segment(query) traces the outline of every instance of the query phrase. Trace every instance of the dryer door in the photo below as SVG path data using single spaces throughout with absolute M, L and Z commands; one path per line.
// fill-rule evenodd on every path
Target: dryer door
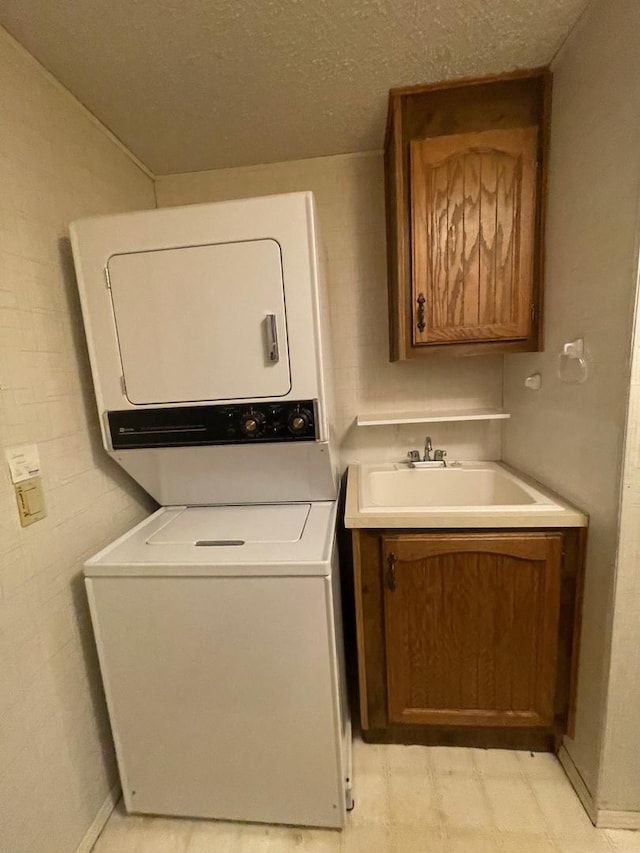
M 109 259 L 108 268 L 114 314 L 127 398 L 134 405 L 165 404 L 285 396 L 290 391 L 290 372 L 280 246 L 272 238 L 234 243 L 194 246 L 115 255 Z

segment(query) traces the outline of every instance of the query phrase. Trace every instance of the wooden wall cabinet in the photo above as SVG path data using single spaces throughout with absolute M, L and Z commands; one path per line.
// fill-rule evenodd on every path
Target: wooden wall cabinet
M 435 743 L 553 750 L 559 737 L 571 729 L 577 662 L 577 645 L 584 539 L 582 529 L 526 531 L 413 532 L 353 530 L 361 722 L 365 739 L 374 742 Z
M 466 355 L 539 350 L 541 337 L 543 253 L 543 222 L 551 75 L 546 69 L 491 78 L 390 91 L 385 157 L 391 361 L 435 354 Z

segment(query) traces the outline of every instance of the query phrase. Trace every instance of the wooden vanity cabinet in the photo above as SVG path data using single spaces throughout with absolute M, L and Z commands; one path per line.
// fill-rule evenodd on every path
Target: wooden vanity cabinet
M 582 529 L 559 530 L 407 532 L 352 530 L 353 542 L 361 720 L 364 740 L 375 742 L 435 743 L 553 750 L 559 737 L 571 729 L 577 660 L 576 653 L 584 541 Z
M 467 355 L 537 350 L 541 343 L 544 190 L 551 86 L 550 71 L 542 69 L 499 77 L 390 90 L 385 162 L 391 360 L 418 358 L 432 354 Z

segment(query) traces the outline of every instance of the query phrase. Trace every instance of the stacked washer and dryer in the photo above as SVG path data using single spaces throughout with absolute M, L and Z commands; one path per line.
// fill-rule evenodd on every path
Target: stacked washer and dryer
M 86 585 L 126 808 L 132 812 L 341 828 L 351 801 L 351 737 L 345 685 L 339 579 L 335 538 L 337 475 L 330 442 L 328 331 L 316 211 L 311 193 L 292 194 L 86 219 L 71 225 L 72 244 L 104 445 L 108 452 L 162 507 L 85 564 Z

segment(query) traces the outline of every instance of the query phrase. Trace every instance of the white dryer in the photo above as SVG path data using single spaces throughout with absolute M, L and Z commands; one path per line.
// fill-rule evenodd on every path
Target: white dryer
M 351 739 L 345 687 L 338 566 L 335 545 L 337 483 L 330 438 L 328 334 L 315 211 L 311 193 L 287 195 L 82 220 L 70 228 L 105 449 L 164 507 L 85 564 L 86 584 L 126 807 L 134 812 L 334 827 L 341 827 L 351 800 Z

